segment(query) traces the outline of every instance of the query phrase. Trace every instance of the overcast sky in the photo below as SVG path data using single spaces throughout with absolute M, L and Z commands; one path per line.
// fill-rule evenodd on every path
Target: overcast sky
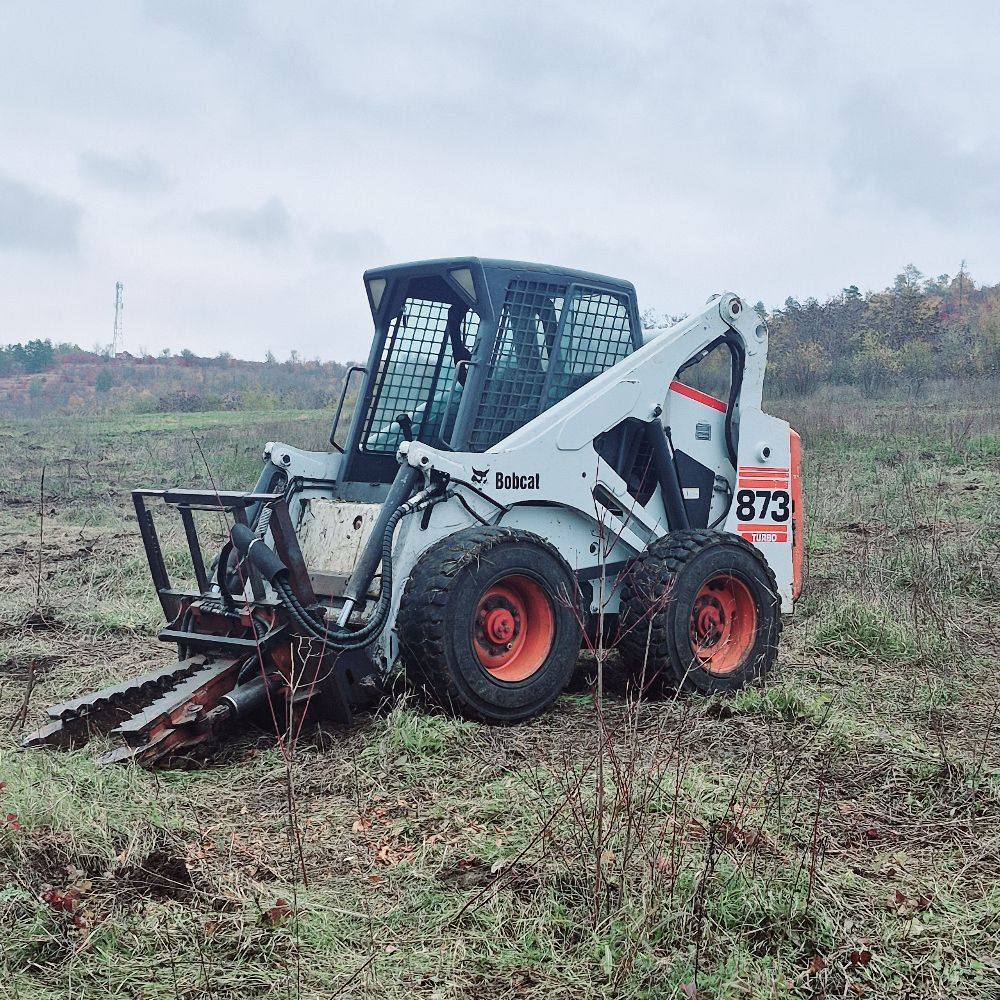
M 127 348 L 157 352 L 166 347 L 261 358 L 266 350 L 341 360 L 366 356 L 371 323 L 359 276 L 367 266 L 428 257 L 477 254 L 565 264 L 634 280 L 642 308 L 689 312 L 724 287 L 774 306 L 788 295 L 825 297 L 849 283 L 882 288 L 909 261 L 928 274 L 954 273 L 964 257 L 978 280 L 1000 281 L 1000 6 L 995 3 L 593 2 L 588 0 L 234 3 L 187 0 L 32 3 L 0 5 L 0 343 L 47 337 L 91 346 L 111 340 L 115 281 L 125 282 Z

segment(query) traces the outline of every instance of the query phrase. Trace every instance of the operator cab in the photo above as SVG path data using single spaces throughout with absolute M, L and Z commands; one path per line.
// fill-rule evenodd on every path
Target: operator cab
M 406 437 L 449 450 L 486 451 L 643 344 L 634 286 L 629 282 L 579 271 L 536 264 L 466 257 L 403 264 L 368 270 L 364 278 L 376 332 L 343 450 L 340 481 L 388 485 L 398 471 L 396 448 Z

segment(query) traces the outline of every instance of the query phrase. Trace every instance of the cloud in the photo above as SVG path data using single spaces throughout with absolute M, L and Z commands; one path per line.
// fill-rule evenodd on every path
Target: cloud
M 358 275 L 368 265 L 461 254 L 548 261 L 629 278 L 639 287 L 641 306 L 669 312 L 691 311 L 726 286 L 773 304 L 790 295 L 824 297 L 849 283 L 881 288 L 910 259 L 929 274 L 954 269 L 964 257 L 982 280 L 1000 280 L 998 204 L 1000 65 L 995 57 L 1000 5 L 972 0 L 961 18 L 945 5 L 922 5 L 919 16 L 858 0 L 827 4 L 623 0 L 611 16 L 599 0 L 479 4 L 474 17 L 460 0 L 265 3 L 260 0 L 141 0 L 119 7 L 39 1 L 5 5 L 0 16 L 0 169 L 22 184 L 2 189 L 2 246 L 0 284 L 5 329 L 15 338 L 105 339 L 107 285 L 121 278 L 130 290 L 130 322 L 150 348 L 190 346 L 258 355 L 284 330 L 306 356 L 352 357 L 370 318 Z M 51 249 L 76 245 L 80 251 L 57 276 Z
M 145 0 L 141 8 L 143 15 L 154 25 L 168 27 L 190 34 L 212 45 L 218 45 L 246 33 L 248 17 L 244 5 L 236 0 L 220 0 L 207 4 L 199 0 Z
M 949 225 L 961 224 L 973 214 L 996 216 L 1000 203 L 996 182 L 1000 169 L 1000 156 L 982 140 L 963 144 L 949 120 L 925 107 L 916 112 L 902 97 L 865 89 L 844 103 L 842 114 L 842 137 L 833 159 L 833 168 L 843 194 L 848 196 L 867 195 L 907 213 L 921 215 Z
M 0 173 L 0 248 L 15 250 L 26 250 L 45 253 L 74 253 L 77 248 L 81 209 L 79 205 L 30 186 Z
M 203 228 L 241 243 L 264 246 L 286 243 L 290 237 L 292 228 L 290 215 L 280 199 L 272 197 L 258 208 L 249 210 L 224 209 L 202 212 L 197 215 L 197 222 Z
M 329 229 L 320 233 L 314 243 L 315 252 L 319 259 L 345 262 L 362 261 L 365 267 L 374 266 L 382 260 L 386 252 L 386 243 L 381 236 L 371 230 L 342 231 Z
M 162 166 L 142 152 L 130 158 L 110 156 L 95 152 L 83 152 L 79 158 L 79 169 L 81 176 L 92 183 L 113 190 L 128 194 L 140 195 L 161 193 L 167 189 L 168 182 Z

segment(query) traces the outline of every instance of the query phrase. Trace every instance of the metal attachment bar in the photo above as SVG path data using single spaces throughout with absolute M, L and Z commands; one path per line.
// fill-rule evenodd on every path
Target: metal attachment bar
M 148 494 L 143 491 L 133 491 L 132 495 L 144 548 L 152 577 L 164 614 L 168 621 L 175 618 L 179 609 L 179 601 L 170 593 L 171 585 L 152 514 L 146 507 L 145 498 Z
M 179 510 L 183 524 L 197 584 L 201 593 L 206 593 L 208 589 L 208 580 L 200 544 L 191 508 L 185 505 L 180 505 Z
M 168 490 L 141 489 L 132 491 L 133 498 L 137 496 L 162 499 L 166 503 L 173 505 L 186 504 L 194 509 L 229 510 L 238 507 L 245 508 L 259 502 L 270 502 L 280 498 L 283 494 L 275 493 L 262 493 L 239 491 L 215 491 L 193 490 L 175 488 Z
M 287 506 L 283 501 L 272 504 L 269 528 L 274 544 L 275 552 L 288 569 L 289 581 L 295 594 L 304 606 L 310 607 L 316 603 L 316 597 L 289 514 Z
M 186 647 L 210 650 L 222 650 L 229 651 L 241 656 L 256 655 L 258 649 L 266 649 L 285 633 L 284 626 L 280 626 L 258 639 L 215 635 L 163 628 L 156 637 L 163 642 L 174 642 Z

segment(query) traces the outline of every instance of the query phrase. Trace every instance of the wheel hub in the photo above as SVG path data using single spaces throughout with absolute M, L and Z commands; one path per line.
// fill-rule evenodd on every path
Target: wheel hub
M 525 679 L 544 665 L 555 638 L 555 615 L 551 600 L 540 583 L 526 575 L 513 574 L 499 580 L 484 591 L 477 604 L 472 624 L 473 649 L 482 667 L 497 680 L 515 682 Z
M 698 642 L 704 646 L 713 646 L 719 643 L 728 627 L 728 621 L 726 610 L 721 601 L 713 595 L 702 597 L 696 601 L 693 615 Z
M 730 573 L 717 573 L 704 583 L 695 597 L 689 621 L 689 633 L 691 646 L 696 662 L 704 669 L 717 674 L 731 673 L 742 665 L 752 650 L 756 639 L 757 619 L 756 605 L 747 584 Z
M 497 651 L 510 648 L 513 641 L 519 633 L 521 621 L 518 610 L 514 603 L 501 595 L 492 595 L 481 602 L 477 616 L 477 638 L 482 638 L 490 647 L 498 647 Z

